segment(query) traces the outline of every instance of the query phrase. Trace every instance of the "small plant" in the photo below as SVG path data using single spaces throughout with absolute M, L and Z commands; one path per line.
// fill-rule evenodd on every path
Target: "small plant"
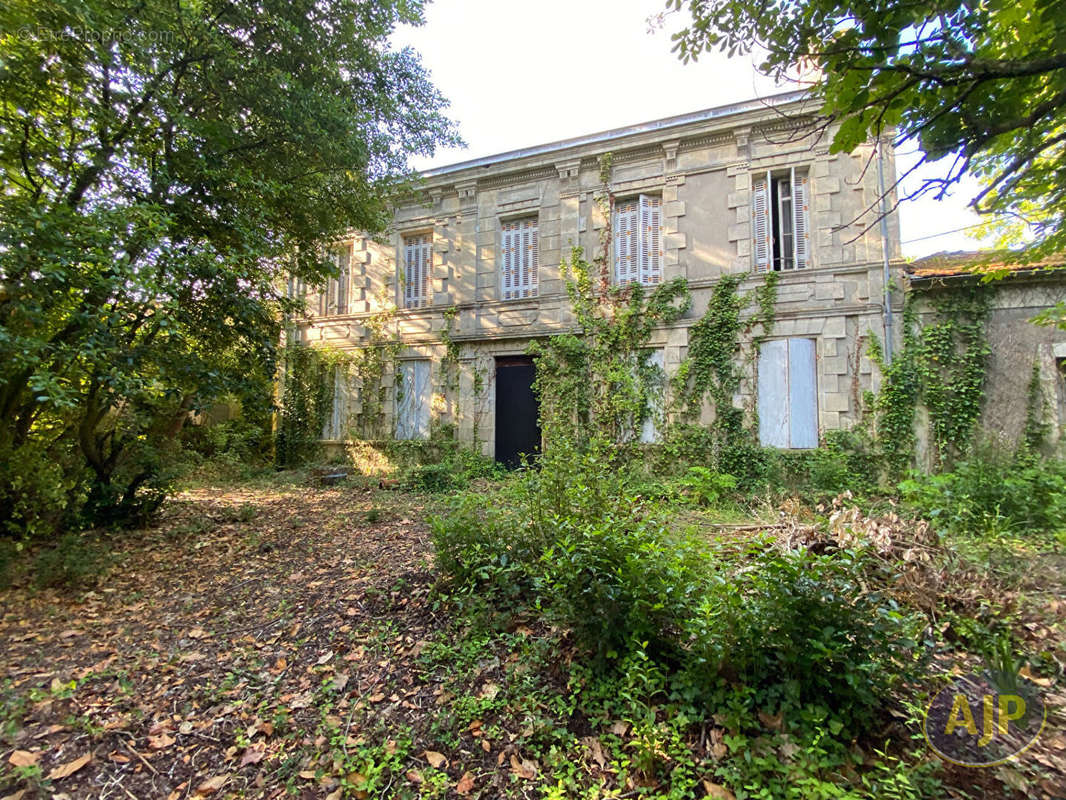
M 717 472 L 706 467 L 695 466 L 690 468 L 681 483 L 688 500 L 698 505 L 709 506 L 717 506 L 726 501 L 737 488 L 738 483 L 736 478 L 732 475 Z

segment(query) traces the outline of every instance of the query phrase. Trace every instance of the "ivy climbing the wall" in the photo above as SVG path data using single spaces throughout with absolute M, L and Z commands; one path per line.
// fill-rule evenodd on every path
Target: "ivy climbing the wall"
M 930 453 L 933 469 L 946 469 L 970 451 L 982 407 L 987 363 L 991 350 L 987 339 L 986 326 L 993 288 L 985 283 L 944 292 L 932 300 L 932 319 L 924 324 L 917 310 L 915 295 L 908 298 L 903 315 L 903 346 L 890 365 L 885 364 L 879 342 L 872 336 L 870 354 L 884 374 L 882 388 L 875 401 L 877 443 L 891 474 L 897 476 L 913 465 L 916 445 L 915 415 L 919 406 L 928 412 L 931 443 Z
M 347 357 L 339 351 L 329 348 L 290 343 L 284 353 L 282 386 L 275 447 L 275 459 L 278 466 L 292 467 L 306 462 L 317 456 L 324 426 L 333 412 L 335 369 L 347 369 Z
M 689 329 L 689 351 L 673 379 L 673 393 L 677 422 L 666 434 L 671 447 L 678 448 L 681 438 L 692 437 L 705 402 L 709 402 L 715 415 L 710 429 L 698 437 L 704 441 L 704 459 L 709 459 L 719 471 L 733 475 L 748 487 L 760 479 L 764 460 L 754 432 L 754 419 L 747 419 L 744 410 L 734 405 L 734 398 L 740 389 L 743 376 L 739 365 L 742 352 L 742 338 L 751 338 L 753 345 L 749 352 L 749 367 L 758 349 L 758 344 L 772 333 L 775 316 L 778 273 L 769 272 L 764 282 L 744 297 L 738 292 L 743 275 L 724 275 L 715 286 L 704 316 Z M 754 304 L 754 314 L 744 317 L 743 311 Z
M 343 421 L 349 438 L 376 440 L 389 438 L 385 413 L 388 394 L 385 378 L 392 371 L 403 344 L 389 327 L 394 311 L 386 310 L 366 319 L 366 344 L 355 351 L 341 351 L 328 347 L 289 343 L 284 355 L 275 455 L 278 466 L 295 466 L 313 460 L 319 453 L 325 422 L 333 415 L 337 381 L 358 393 L 358 410 Z
M 649 292 L 642 284 L 611 285 L 609 263 L 614 199 L 609 187 L 610 155 L 601 159 L 602 190 L 594 198 L 603 222 L 598 250 L 590 262 L 581 247 L 575 247 L 561 265 L 561 273 L 576 322 L 576 331 L 531 344 L 530 352 L 538 357 L 535 389 L 539 397 L 541 425 L 547 449 L 563 441 L 581 446 L 593 440 L 626 446 L 638 441 L 643 424 L 652 412 L 653 394 L 661 391 L 664 381 L 662 370 L 650 363 L 648 345 L 654 326 L 674 323 L 692 306 L 685 278 L 679 277 L 660 284 Z
M 368 318 L 365 323 L 367 340 L 364 346 L 350 354 L 349 373 L 358 396 L 358 411 L 351 416 L 352 437 L 365 440 L 381 440 L 391 438 L 391 432 L 387 425 L 386 407 L 388 398 L 388 390 L 385 379 L 388 374 L 395 374 L 397 360 L 403 346 L 398 335 L 391 325 L 395 315 L 395 308 L 389 308 Z

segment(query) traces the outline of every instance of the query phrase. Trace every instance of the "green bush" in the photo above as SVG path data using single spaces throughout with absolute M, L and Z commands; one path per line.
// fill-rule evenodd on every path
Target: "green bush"
M 692 642 L 685 666 L 689 676 L 710 696 L 718 680 L 740 681 L 751 689 L 751 707 L 777 709 L 820 705 L 851 726 L 865 722 L 877 712 L 893 686 L 914 674 L 917 619 L 903 614 L 892 599 L 863 586 L 870 570 L 879 568 L 856 552 L 840 551 L 820 556 L 805 550 L 783 551 L 767 542 L 755 543 L 742 557 L 723 555 L 722 566 L 705 588 L 697 608 L 684 620 L 686 641 Z
M 725 686 L 739 681 L 749 689 L 750 709 L 821 703 L 849 723 L 871 717 L 893 684 L 908 673 L 914 647 L 907 619 L 889 598 L 864 588 L 861 578 L 874 566 L 846 550 L 822 557 L 806 552 L 785 552 L 765 541 L 744 552 L 714 547 L 694 534 L 671 531 L 659 506 L 629 492 L 632 477 L 612 462 L 609 448 L 572 449 L 565 446 L 542 460 L 541 468 L 516 474 L 496 497 L 466 496 L 447 514 L 432 521 L 438 568 L 451 579 L 453 590 L 469 595 L 492 595 L 496 608 L 538 608 L 555 624 L 571 630 L 578 643 L 596 656 L 596 663 L 620 663 L 635 651 L 649 652 L 666 669 L 681 674 L 693 693 L 709 707 Z
M 970 459 L 957 463 L 953 471 L 934 475 L 914 474 L 899 486 L 904 501 L 942 532 L 963 535 L 1047 535 L 1064 529 L 1066 517 L 1066 461 L 1043 460 L 1033 455 L 1008 456 L 989 448 L 979 448 Z
M 680 646 L 677 634 L 682 621 L 694 610 L 692 605 L 706 579 L 699 551 L 692 539 L 671 535 L 653 518 L 638 519 L 612 514 L 595 524 L 561 518 L 554 520 L 555 538 L 542 557 L 544 592 L 551 600 L 550 613 L 558 622 L 572 628 L 579 643 L 599 657 L 615 658 L 634 648 L 649 646 L 653 652 L 672 659 L 678 657 Z
M 681 485 L 687 499 L 698 505 L 716 506 L 728 500 L 737 488 L 738 483 L 736 478 L 729 474 L 716 472 L 706 467 L 690 467 L 686 475 L 681 481 Z
M 879 462 L 865 435 L 856 431 L 827 431 L 819 448 L 804 451 L 767 450 L 771 486 L 795 493 L 810 503 L 821 503 L 847 490 L 856 495 L 865 495 L 878 489 Z
M 78 470 L 73 460 L 33 443 L 26 443 L 15 452 L 0 450 L 0 537 L 29 538 L 47 537 L 73 520 L 89 492 L 89 478 L 87 470 Z
M 465 488 L 476 478 L 497 475 L 498 467 L 494 462 L 455 442 L 452 447 L 442 447 L 438 445 L 431 450 L 415 451 L 439 460 L 422 463 L 412 463 L 402 469 L 400 481 L 404 487 L 415 491 L 436 492 L 458 491 Z M 409 450 L 408 457 L 412 457 Z

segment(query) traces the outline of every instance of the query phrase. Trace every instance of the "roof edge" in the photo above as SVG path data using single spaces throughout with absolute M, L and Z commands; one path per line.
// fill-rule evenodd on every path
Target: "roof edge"
M 806 90 L 793 90 L 761 98 L 752 99 L 608 130 L 578 136 L 468 160 L 421 171 L 419 175 L 424 178 L 436 178 L 479 167 L 486 167 L 520 158 L 543 155 L 585 145 L 601 143 L 641 133 L 663 130 L 687 124 L 738 115 L 745 112 L 785 105 L 812 98 Z

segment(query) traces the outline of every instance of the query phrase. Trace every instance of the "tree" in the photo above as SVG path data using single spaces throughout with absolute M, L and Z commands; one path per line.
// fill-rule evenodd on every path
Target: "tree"
M 674 35 L 675 50 L 685 62 L 714 47 L 733 53 L 764 52 L 760 70 L 781 79 L 800 63 L 822 74 L 812 91 L 829 121 L 840 123 L 832 142 L 834 151 L 850 151 L 868 138 L 893 132 L 896 144 L 916 143 L 923 154 L 915 168 L 944 159 L 943 167 L 908 196 L 934 191 L 939 198 L 966 173 L 979 177 L 984 186 L 971 203 L 975 211 L 1024 222 L 1027 260 L 1066 250 L 1066 2 L 1059 0 L 993 0 L 986 2 L 920 0 L 906 3 L 889 0 L 777 0 L 668 0 L 666 7 L 676 13 L 686 5 L 690 23 Z
M 408 183 L 407 157 L 456 140 L 440 97 L 413 51 L 389 49 L 388 37 L 397 24 L 421 22 L 422 0 L 142 0 L 137 3 L 85 0 L 79 3 L 14 0 L 0 7 L 0 424 L 0 531 L 52 527 L 57 521 L 124 521 L 152 509 L 165 489 L 166 451 L 190 411 L 221 394 L 259 386 L 271 375 L 282 315 L 296 307 L 283 293 L 286 273 L 316 284 L 331 270 L 323 246 L 352 228 L 375 231 L 387 224 L 389 198 Z

